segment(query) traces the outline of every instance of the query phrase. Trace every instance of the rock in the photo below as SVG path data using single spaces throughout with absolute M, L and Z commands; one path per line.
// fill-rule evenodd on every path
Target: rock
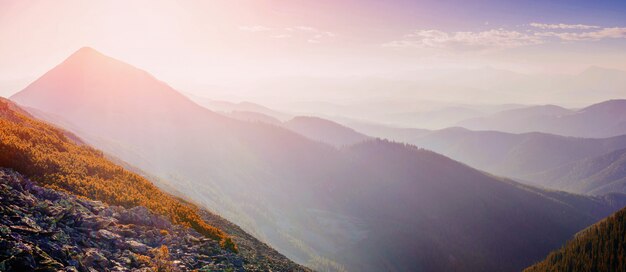
M 30 254 L 26 252 L 21 252 L 21 253 L 10 256 L 6 259 L 0 263 L 0 268 L 4 268 L 4 271 L 34 271 L 35 268 L 37 268 L 37 264 L 35 261 L 34 257 Z
M 101 254 L 98 250 L 94 248 L 91 248 L 86 250 L 85 255 L 83 259 L 83 262 L 86 266 L 91 267 L 97 266 L 100 267 L 105 267 L 108 262 L 105 256 Z
M 104 218 L 92 216 L 90 216 L 86 218 L 81 222 L 80 227 L 91 229 L 99 229 L 106 228 L 115 223 L 115 220 L 111 219 Z
M 140 242 L 133 240 L 128 240 L 126 242 L 130 249 L 134 252 L 143 254 L 147 252 L 148 250 L 148 246 Z
M 62 264 L 52 258 L 44 251 L 38 248 L 34 248 L 34 257 L 37 263 L 37 271 L 46 271 L 55 272 L 64 267 Z
M 121 236 L 117 234 L 112 232 L 105 229 L 101 229 L 95 232 L 91 232 L 90 235 L 94 238 L 110 240 L 116 240 L 121 238 Z
M 65 267 L 63 271 L 68 272 L 79 272 L 76 267 L 72 266 L 68 266 L 66 267 Z
M 152 226 L 161 229 L 170 229 L 173 225 L 165 217 L 151 213 L 148 209 L 142 206 L 138 206 L 119 213 L 119 221 L 124 224 L 130 224 Z
M 9 226 L 12 231 L 15 231 L 24 233 L 37 234 L 40 232 L 40 228 L 37 229 L 29 227 L 29 226 L 16 225 L 14 226 Z
M 134 230 L 126 228 L 123 228 L 118 231 L 119 234 L 125 237 L 129 237 L 132 238 L 137 236 L 136 232 Z

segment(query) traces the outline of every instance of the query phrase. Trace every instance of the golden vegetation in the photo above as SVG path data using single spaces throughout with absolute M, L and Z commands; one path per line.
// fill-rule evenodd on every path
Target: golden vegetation
M 156 248 L 152 250 L 153 256 L 151 267 L 152 267 L 152 271 L 157 272 L 173 272 L 180 271 L 171 260 L 170 257 L 168 248 L 163 244 L 160 248 Z
M 68 192 L 80 196 L 114 205 L 118 205 L 126 207 L 144 206 L 154 212 L 168 217 L 174 223 L 193 228 L 205 236 L 219 241 L 223 248 L 237 251 L 236 245 L 232 241 L 224 232 L 204 222 L 198 214 L 198 208 L 192 204 L 181 201 L 161 191 L 146 179 L 111 162 L 104 157 L 101 151 L 75 143 L 61 130 L 45 123 L 30 118 L 25 114 L 12 109 L 13 105 L 6 101 L 0 100 L 0 167 L 11 168 L 47 187 Z

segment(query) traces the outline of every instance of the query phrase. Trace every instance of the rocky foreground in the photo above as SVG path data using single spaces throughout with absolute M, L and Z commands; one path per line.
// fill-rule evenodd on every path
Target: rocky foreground
M 257 264 L 258 260 L 249 261 L 243 256 L 222 249 L 217 242 L 204 237 L 192 229 L 172 224 L 165 218 L 154 214 L 142 206 L 129 209 L 117 206 L 109 206 L 102 203 L 78 198 L 68 194 L 37 186 L 17 173 L 6 169 L 0 169 L 0 271 L 186 271 L 190 270 L 209 271 L 239 271 L 264 269 L 273 270 L 299 270 L 303 268 L 291 263 L 283 267 L 270 264 Z

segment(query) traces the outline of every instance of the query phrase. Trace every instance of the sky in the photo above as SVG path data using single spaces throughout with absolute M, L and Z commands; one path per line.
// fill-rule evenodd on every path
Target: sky
M 512 73 L 545 83 L 536 90 L 556 88 L 563 92 L 568 88 L 563 75 L 578 75 L 592 67 L 626 70 L 626 1 L 450 1 L 301 0 L 133 1 L 24 1 L 0 0 L 0 95 L 7 96 L 18 91 L 83 46 L 90 46 L 101 52 L 146 70 L 179 90 L 203 96 L 236 100 L 275 101 L 277 97 L 290 101 L 301 99 L 330 101 L 340 103 L 357 99 L 398 99 L 462 101 L 474 97 L 477 103 L 558 103 L 560 95 L 524 92 L 511 94 L 492 89 L 486 90 L 484 84 L 455 78 L 474 77 L 474 73 L 495 75 L 485 80 L 502 89 L 511 89 L 515 81 L 500 82 L 499 75 Z M 607 96 L 589 98 L 582 96 L 570 102 L 581 104 Z M 622 88 L 609 90 L 610 95 L 621 95 Z M 372 90 L 367 86 L 379 86 L 380 90 Z M 484 92 L 472 93 L 478 87 Z

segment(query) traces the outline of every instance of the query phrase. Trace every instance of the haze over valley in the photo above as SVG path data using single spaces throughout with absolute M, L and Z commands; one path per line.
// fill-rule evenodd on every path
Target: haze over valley
M 26 3 L 9 0 L 0 4 L 0 38 L 14 37 L 0 47 L 0 126 L 0 242 L 0 271 L 529 271 L 620 271 L 626 269 L 623 232 L 626 201 L 626 65 L 626 7 L 617 4 L 558 1 L 551 3 L 484 1 L 461 13 L 452 8 L 460 1 L 361 1 L 273 1 L 93 2 L 71 1 Z M 26 30 L 14 36 L 17 27 Z

